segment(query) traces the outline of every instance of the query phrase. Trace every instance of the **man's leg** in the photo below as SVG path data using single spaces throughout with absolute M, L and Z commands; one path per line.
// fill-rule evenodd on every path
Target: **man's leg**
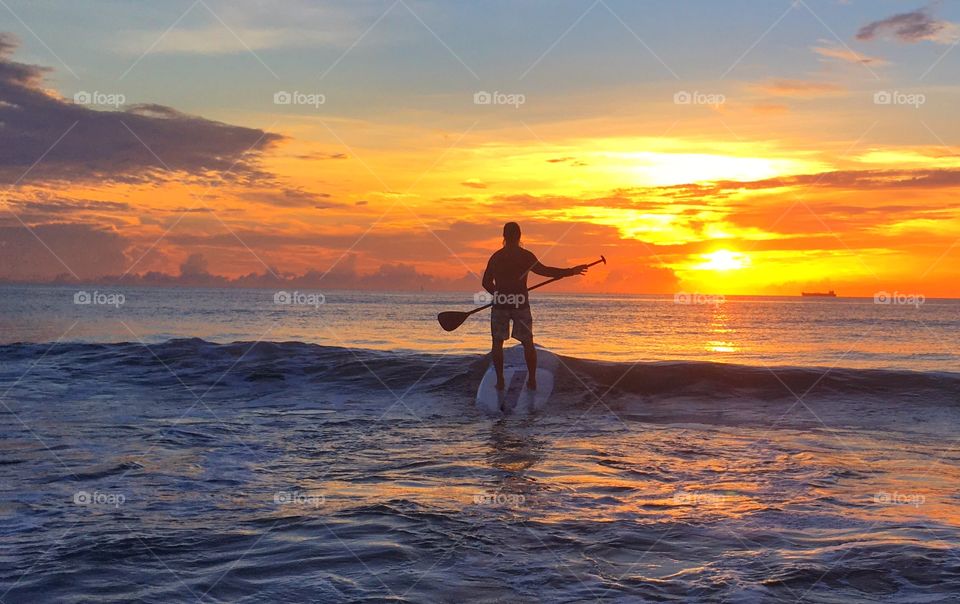
M 503 346 L 504 340 L 494 337 L 492 340 L 492 357 L 493 363 L 497 377 L 496 389 L 501 390 L 505 388 L 504 375 L 504 371 L 503 367 L 504 363 L 504 359 Z
M 513 326 L 512 335 L 522 343 L 524 348 L 524 355 L 528 371 L 527 387 L 532 390 L 537 388 L 536 374 L 537 360 L 537 354 L 533 339 L 532 324 L 532 315 L 528 307 L 513 311 Z
M 492 308 L 491 313 L 492 358 L 497 377 L 497 383 L 496 388 L 501 391 L 504 387 L 503 362 L 503 346 L 504 342 L 509 336 L 509 323 L 510 319 L 509 312 L 499 308 Z
M 524 350 L 524 355 L 528 371 L 528 376 L 527 387 L 534 391 L 537 387 L 536 377 L 537 361 L 537 353 L 532 338 L 530 338 L 523 342 Z

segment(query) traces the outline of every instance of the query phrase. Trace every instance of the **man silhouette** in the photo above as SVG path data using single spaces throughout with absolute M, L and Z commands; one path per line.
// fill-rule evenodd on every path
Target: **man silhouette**
M 491 256 L 483 276 L 483 288 L 494 297 L 491 318 L 492 356 L 497 378 L 496 388 L 501 391 L 504 387 L 503 362 L 503 343 L 511 336 L 523 344 L 528 373 L 527 387 L 532 390 L 537 388 L 536 377 L 537 356 L 533 341 L 532 320 L 528 299 L 527 276 L 530 272 L 543 276 L 554 278 L 585 274 L 587 265 L 565 268 L 548 267 L 540 263 L 536 256 L 522 247 L 520 242 L 521 234 L 520 226 L 515 222 L 507 222 L 503 228 L 503 247 Z M 512 332 L 509 326 L 512 320 Z

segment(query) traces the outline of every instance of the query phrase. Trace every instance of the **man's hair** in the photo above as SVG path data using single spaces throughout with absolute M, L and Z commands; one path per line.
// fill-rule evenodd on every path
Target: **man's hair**
M 515 244 L 519 243 L 521 236 L 521 230 L 519 224 L 515 222 L 508 222 L 504 224 L 503 231 L 503 237 L 506 244 Z

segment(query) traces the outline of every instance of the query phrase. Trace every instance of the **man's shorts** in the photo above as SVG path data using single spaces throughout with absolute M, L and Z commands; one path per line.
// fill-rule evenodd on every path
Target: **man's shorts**
M 523 343 L 531 341 L 533 337 L 532 328 L 532 316 L 529 306 L 524 308 L 493 308 L 491 314 L 491 334 L 494 339 L 507 340 L 511 335 L 509 322 L 513 320 L 512 337 Z

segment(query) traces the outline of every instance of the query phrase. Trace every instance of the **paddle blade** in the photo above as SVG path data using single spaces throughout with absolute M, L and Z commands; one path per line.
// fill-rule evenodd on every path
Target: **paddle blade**
M 468 317 L 470 313 L 453 311 L 446 311 L 438 314 L 437 319 L 443 329 L 449 332 L 458 328 Z

